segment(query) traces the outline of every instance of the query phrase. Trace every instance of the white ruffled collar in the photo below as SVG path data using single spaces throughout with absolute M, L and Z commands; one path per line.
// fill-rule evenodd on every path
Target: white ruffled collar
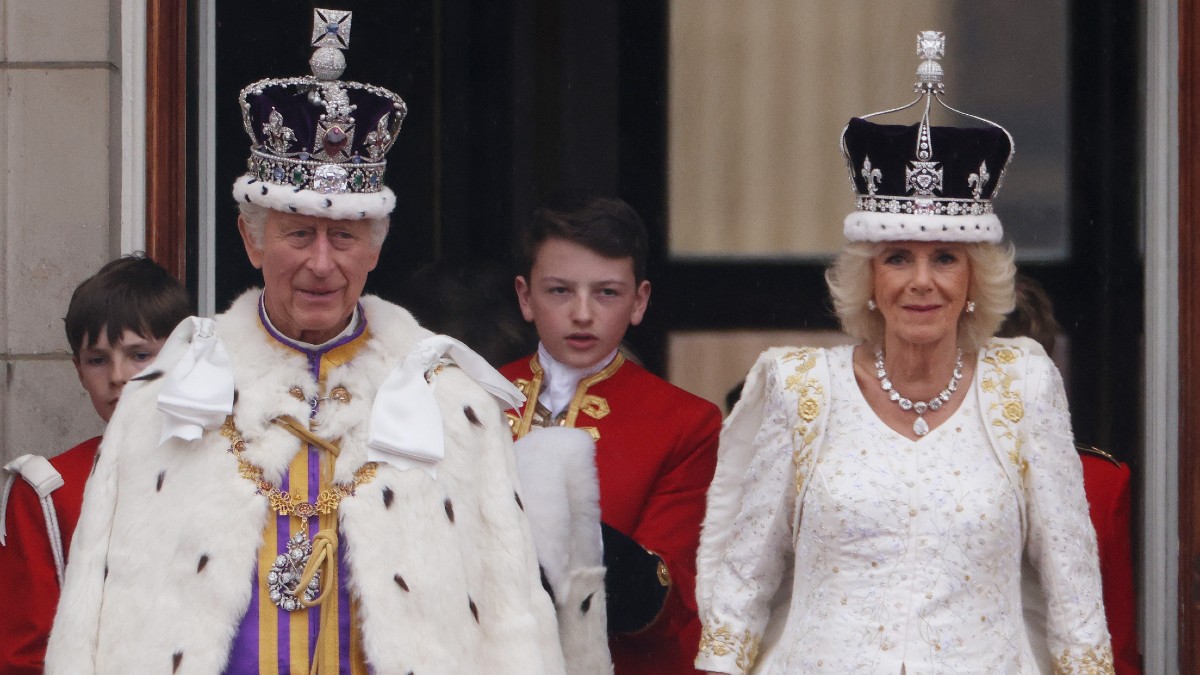
M 540 341 L 537 353 L 543 372 L 542 386 L 537 401 L 548 410 L 553 418 L 567 408 L 573 398 L 579 382 L 583 379 L 602 370 L 614 359 L 618 351 L 616 348 L 607 357 L 587 368 L 580 369 L 569 366 L 556 360 L 545 347 Z

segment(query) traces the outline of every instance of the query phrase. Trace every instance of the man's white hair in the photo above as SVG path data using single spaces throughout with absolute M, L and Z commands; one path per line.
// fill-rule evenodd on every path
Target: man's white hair
M 263 240 L 267 218 L 271 209 L 254 203 L 241 202 L 238 204 L 240 213 L 250 238 L 255 247 L 261 249 L 263 245 Z M 377 249 L 381 247 L 388 233 L 390 226 L 390 221 L 388 217 L 366 219 L 370 226 L 370 242 Z

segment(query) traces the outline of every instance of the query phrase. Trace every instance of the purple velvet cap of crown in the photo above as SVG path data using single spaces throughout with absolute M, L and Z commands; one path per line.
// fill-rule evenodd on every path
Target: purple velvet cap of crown
M 402 98 L 384 88 L 353 82 L 306 77 L 263 80 L 250 85 L 241 92 L 244 128 L 253 141 L 245 175 L 235 181 L 233 192 L 236 201 L 258 204 L 275 210 L 340 219 L 385 218 L 395 206 L 395 195 L 383 182 L 387 153 L 394 144 L 407 111 Z
M 856 193 L 856 210 L 845 219 L 845 235 L 853 241 L 922 240 L 976 241 L 999 242 L 1004 235 L 999 220 L 994 213 L 992 202 L 1012 153 L 1012 143 L 1007 133 L 999 127 L 928 127 L 929 156 L 922 161 L 917 157 L 922 125 L 879 125 L 860 118 L 852 118 L 846 128 L 843 138 L 852 183 Z
M 264 129 L 269 123 L 271 112 L 278 111 L 283 119 L 283 124 L 294 132 L 295 138 L 288 146 L 288 154 L 307 153 L 314 156 L 321 148 L 323 139 L 318 138 L 318 122 L 326 109 L 311 102 L 307 92 L 295 86 L 270 85 L 263 88 L 260 93 L 248 92 L 246 99 L 249 105 L 249 128 L 256 146 L 264 146 L 267 140 Z M 354 109 L 351 115 L 355 132 L 348 146 L 348 154 L 352 157 L 356 155 L 366 161 L 370 157 L 367 139 L 369 133 L 377 129 L 379 121 L 387 114 L 397 114 L 395 100 L 358 88 L 347 88 L 346 93 Z M 402 121 L 405 113 L 402 108 L 398 115 Z

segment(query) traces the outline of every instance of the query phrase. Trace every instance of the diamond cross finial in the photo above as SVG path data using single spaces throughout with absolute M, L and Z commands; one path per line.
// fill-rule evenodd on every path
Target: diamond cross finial
M 937 31 L 921 31 L 917 37 L 917 54 L 922 60 L 917 69 L 918 80 L 913 90 L 919 93 L 929 93 L 940 94 L 944 93 L 943 70 L 939 62 L 945 54 L 945 34 Z
M 348 49 L 350 40 L 351 22 L 352 12 L 317 8 L 314 12 L 312 47 L 333 47 L 341 49 Z
M 923 31 L 918 34 L 917 41 L 917 54 L 924 60 L 939 60 L 944 57 L 945 51 L 945 37 L 944 33 L 936 31 Z

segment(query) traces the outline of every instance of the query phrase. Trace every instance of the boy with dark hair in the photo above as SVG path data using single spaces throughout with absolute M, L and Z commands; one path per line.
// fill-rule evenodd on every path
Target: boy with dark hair
M 80 513 L 84 484 L 94 463 L 101 436 L 87 440 L 50 460 L 38 455 L 23 455 L 5 466 L 6 475 L 0 500 L 0 589 L 8 609 L 0 614 L 0 674 L 42 673 L 47 639 L 55 613 L 71 538 Z M 174 327 L 190 314 L 188 294 L 166 270 L 144 256 L 134 255 L 111 261 L 74 290 L 64 322 L 77 374 L 99 417 L 108 423 L 126 382 L 152 362 Z
M 537 427 L 564 426 L 584 429 L 595 439 L 600 495 L 610 647 L 617 675 L 691 673 L 700 633 L 694 596 L 695 559 L 707 491 L 715 466 L 720 417 L 717 407 L 666 382 L 625 358 L 619 348 L 628 326 L 640 324 L 651 294 L 645 275 L 647 236 L 641 218 L 620 199 L 589 198 L 537 210 L 522 237 L 515 287 L 524 318 L 535 325 L 540 339 L 537 353 L 500 369 L 528 398 L 521 414 L 509 413 L 515 437 L 521 438 Z

